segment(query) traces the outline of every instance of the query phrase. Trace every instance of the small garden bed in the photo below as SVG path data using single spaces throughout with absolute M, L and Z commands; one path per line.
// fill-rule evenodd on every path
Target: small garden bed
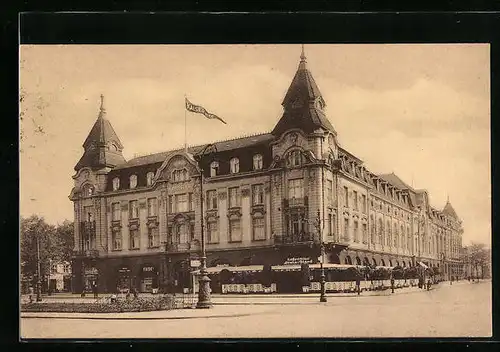
M 26 303 L 21 305 L 21 312 L 54 312 L 77 313 L 110 313 L 133 312 L 140 312 L 164 310 L 169 310 L 177 308 L 174 296 L 166 295 L 165 296 L 149 298 L 140 298 L 128 300 L 120 300 L 113 302 L 100 301 L 93 303 L 72 303 L 50 302 Z

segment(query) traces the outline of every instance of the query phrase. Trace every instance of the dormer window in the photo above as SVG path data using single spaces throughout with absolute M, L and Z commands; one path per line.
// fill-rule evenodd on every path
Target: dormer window
M 151 186 L 153 183 L 154 173 L 152 172 L 148 172 L 146 176 L 147 180 L 147 186 Z
M 112 182 L 113 184 L 113 191 L 115 191 L 119 189 L 120 185 L 120 180 L 117 176 L 116 178 L 114 178 Z
M 93 195 L 94 191 L 93 187 L 91 185 L 87 184 L 85 185 L 84 185 L 82 189 L 82 193 L 84 197 L 91 197 Z
M 137 187 L 137 175 L 131 175 L 130 178 L 130 188 L 133 189 Z
M 300 98 L 295 99 L 292 103 L 292 108 L 296 108 L 304 106 L 303 105 L 303 104 Z
M 257 154 L 253 156 L 253 166 L 254 170 L 261 170 L 263 165 L 262 166 L 262 161 L 263 159 L 261 154 Z
M 301 164 L 301 151 L 299 150 L 292 150 L 288 155 L 288 156 L 287 160 L 288 166 L 293 167 L 300 166 Z
M 219 163 L 217 161 L 213 161 L 210 165 L 210 177 L 213 177 L 218 175 L 219 173 Z
M 239 172 L 239 159 L 237 158 L 232 158 L 230 161 L 230 172 L 234 174 Z
M 176 182 L 187 181 L 189 177 L 188 173 L 186 169 L 181 169 L 183 170 L 174 170 L 172 173 L 172 178 L 174 182 Z

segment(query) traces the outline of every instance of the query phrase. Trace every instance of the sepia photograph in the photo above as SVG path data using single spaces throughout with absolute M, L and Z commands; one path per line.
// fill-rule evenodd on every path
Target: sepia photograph
M 21 339 L 102 339 L 359 338 L 463 338 L 492 337 L 490 97 L 490 46 L 486 44 L 301 44 L 119 45 L 19 45 L 19 160 L 20 164 L 19 323 Z

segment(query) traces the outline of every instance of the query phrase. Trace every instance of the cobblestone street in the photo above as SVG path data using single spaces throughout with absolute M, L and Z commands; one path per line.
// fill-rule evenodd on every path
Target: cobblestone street
M 331 338 L 354 337 L 486 337 L 491 335 L 491 281 L 477 283 L 461 282 L 451 285 L 443 283 L 431 291 L 414 291 L 403 294 L 379 296 L 344 297 L 330 297 L 327 303 L 315 303 L 315 297 L 292 298 L 274 297 L 250 299 L 253 304 L 241 304 L 242 297 L 232 304 L 219 304 L 210 310 L 180 310 L 164 312 L 134 313 L 109 315 L 87 315 L 93 319 L 99 316 L 98 320 L 89 320 L 83 315 L 72 315 L 71 320 L 65 319 L 69 314 L 46 313 L 45 316 L 60 317 L 56 319 L 37 318 L 41 313 L 23 313 L 21 320 L 21 336 L 27 338 L 258 338 L 279 338 L 320 337 Z

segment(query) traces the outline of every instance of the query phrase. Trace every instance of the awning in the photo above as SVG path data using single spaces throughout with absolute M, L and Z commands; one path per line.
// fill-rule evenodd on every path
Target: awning
M 274 271 L 299 271 L 301 270 L 301 266 L 299 265 L 275 265 L 277 266 L 273 266 L 270 268 Z
M 418 262 L 419 265 L 426 269 L 429 267 L 422 262 Z
M 227 270 L 231 272 L 255 272 L 262 271 L 263 269 L 263 265 L 252 265 L 248 266 L 236 266 L 234 267 L 226 266 L 210 267 L 206 269 L 208 274 L 215 274 L 219 273 L 223 270 Z M 201 270 L 196 270 L 191 272 L 194 274 L 199 274 Z
M 344 269 L 353 268 L 360 268 L 365 267 L 361 265 L 357 265 L 339 264 L 326 263 L 322 265 L 325 269 L 328 268 Z M 309 266 L 310 268 L 319 269 L 321 268 L 321 264 L 310 264 Z

